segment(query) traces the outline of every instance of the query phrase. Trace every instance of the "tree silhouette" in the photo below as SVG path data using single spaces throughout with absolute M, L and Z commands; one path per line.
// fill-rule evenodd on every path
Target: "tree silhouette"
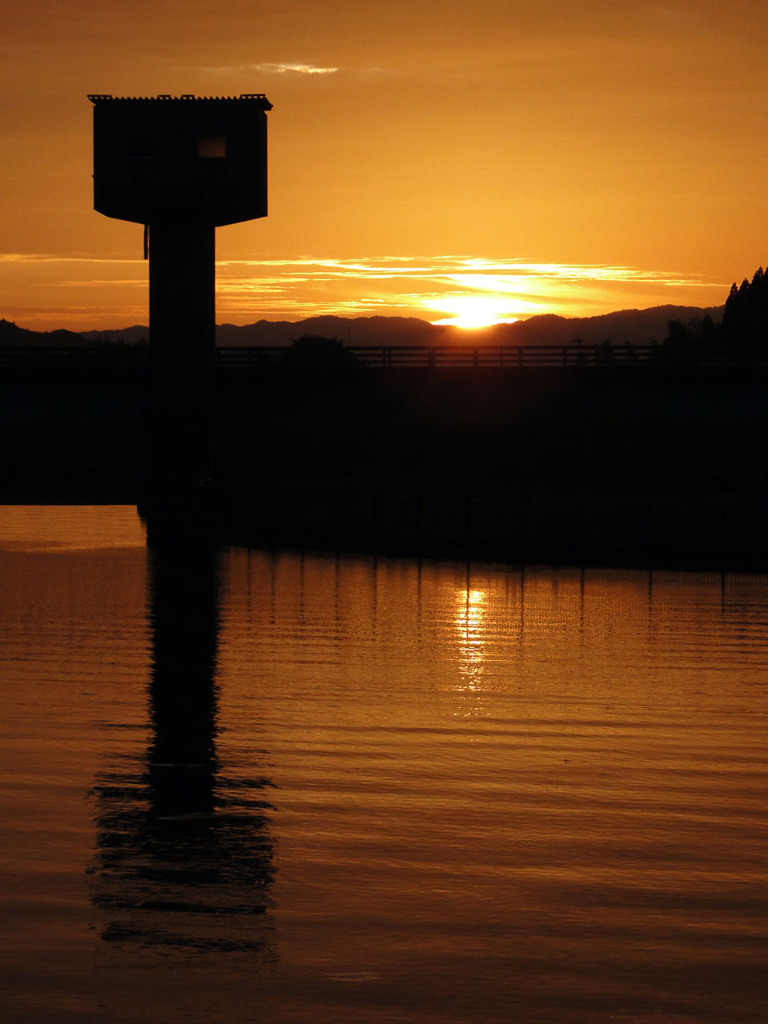
M 751 352 L 762 349 L 768 340 L 768 276 L 761 266 L 754 274 L 751 282 L 745 278 L 738 288 L 734 282 L 731 288 L 724 309 L 721 331 L 723 342 L 731 347 L 738 348 L 746 352 Z
M 304 335 L 293 340 L 290 348 L 284 352 L 284 362 L 292 366 L 321 369 L 331 367 L 354 365 L 357 361 L 353 353 L 346 348 L 340 339 L 313 335 Z
M 708 358 L 716 344 L 718 335 L 718 329 L 711 317 L 707 315 L 703 317 L 696 317 L 686 322 L 671 319 L 668 323 L 667 335 L 657 357 L 665 362 L 699 363 Z

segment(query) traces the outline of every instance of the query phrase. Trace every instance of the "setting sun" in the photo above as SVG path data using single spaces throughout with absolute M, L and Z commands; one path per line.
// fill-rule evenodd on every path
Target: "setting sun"
M 463 297 L 447 298 L 441 301 L 441 306 L 453 315 L 432 321 L 432 323 L 442 325 L 449 325 L 465 329 L 475 329 L 490 326 L 499 323 L 511 323 L 516 321 L 519 317 L 509 314 L 509 300 L 505 299 L 482 296 L 461 296 Z

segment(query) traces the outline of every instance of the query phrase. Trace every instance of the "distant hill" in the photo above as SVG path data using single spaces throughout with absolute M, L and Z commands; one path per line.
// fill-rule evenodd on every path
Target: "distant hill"
M 416 318 L 375 316 L 371 317 L 348 318 L 328 315 L 311 318 L 296 322 L 261 320 L 253 324 L 240 326 L 224 324 L 217 327 L 217 344 L 229 346 L 266 345 L 289 345 L 296 338 L 306 335 L 339 338 L 345 345 L 419 345 L 434 344 L 442 328 L 438 328 L 426 321 Z
M 667 335 L 669 321 L 680 321 L 685 323 L 708 316 L 717 324 L 722 319 L 723 307 L 710 307 L 706 308 L 670 305 L 665 305 L 642 310 L 631 309 L 586 318 L 568 318 L 551 315 L 538 316 L 513 324 L 503 325 L 490 329 L 498 334 L 493 340 L 493 344 L 565 344 L 579 339 L 590 345 L 608 340 L 618 344 L 646 344 L 653 340 L 661 343 Z
M 217 327 L 217 340 L 220 345 L 233 346 L 262 345 L 285 345 L 305 334 L 339 338 L 347 345 L 370 345 L 479 344 L 484 345 L 515 344 L 519 345 L 564 344 L 579 339 L 587 343 L 598 343 L 608 339 L 618 343 L 645 344 L 654 339 L 660 342 L 666 337 L 669 320 L 689 321 L 709 315 L 716 323 L 722 318 L 723 307 L 697 307 L 666 305 L 643 310 L 627 310 L 586 318 L 569 318 L 553 315 L 536 316 L 526 320 L 471 331 L 449 326 L 437 326 L 416 318 L 388 317 L 381 316 L 353 318 L 322 316 L 295 322 L 261 320 L 253 324 L 241 326 L 226 324 Z
M 118 344 L 139 345 L 148 343 L 149 330 L 147 326 L 135 325 L 130 327 L 116 330 L 106 330 L 81 332 L 81 336 L 92 344 Z
M 92 344 L 80 334 L 63 329 L 46 332 L 38 332 L 19 327 L 15 323 L 2 319 L 0 323 L 0 347 L 85 347 Z
M 579 339 L 588 344 L 610 340 L 618 344 L 645 344 L 653 339 L 660 342 L 666 338 L 669 320 L 688 321 L 709 316 L 717 323 L 722 319 L 723 307 L 704 308 L 684 306 L 665 305 L 642 310 L 626 310 L 585 318 L 570 318 L 553 315 L 536 316 L 523 321 L 474 330 L 466 330 L 449 326 L 438 326 L 417 318 L 379 316 L 351 318 L 335 316 L 319 316 L 295 322 L 262 320 L 248 325 L 221 324 L 217 328 L 217 343 L 224 346 L 289 345 L 304 334 L 338 338 L 346 345 L 390 346 L 444 344 L 489 345 L 527 345 L 566 344 Z M 137 325 L 122 329 L 76 333 L 69 331 L 33 332 L 2 319 L 0 323 L 0 346 L 66 346 L 104 344 L 139 344 L 147 342 L 148 327 Z

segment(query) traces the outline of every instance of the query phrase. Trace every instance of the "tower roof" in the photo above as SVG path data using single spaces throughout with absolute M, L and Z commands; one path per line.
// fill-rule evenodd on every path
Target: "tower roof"
M 88 94 L 88 99 L 95 104 L 138 104 L 187 104 L 191 103 L 200 104 L 252 104 L 265 111 L 272 109 L 272 105 L 263 93 L 243 93 L 238 96 L 226 97 L 198 97 L 193 94 L 182 94 L 176 97 L 169 94 L 161 94 L 150 97 L 117 97 L 110 94 Z

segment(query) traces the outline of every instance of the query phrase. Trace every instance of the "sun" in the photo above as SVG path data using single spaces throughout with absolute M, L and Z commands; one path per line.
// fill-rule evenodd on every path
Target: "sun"
M 470 330 L 491 326 L 495 324 L 515 322 L 518 318 L 509 314 L 509 300 L 485 296 L 459 296 L 447 297 L 440 301 L 440 307 L 451 315 L 431 322 L 437 325 L 448 325 Z

